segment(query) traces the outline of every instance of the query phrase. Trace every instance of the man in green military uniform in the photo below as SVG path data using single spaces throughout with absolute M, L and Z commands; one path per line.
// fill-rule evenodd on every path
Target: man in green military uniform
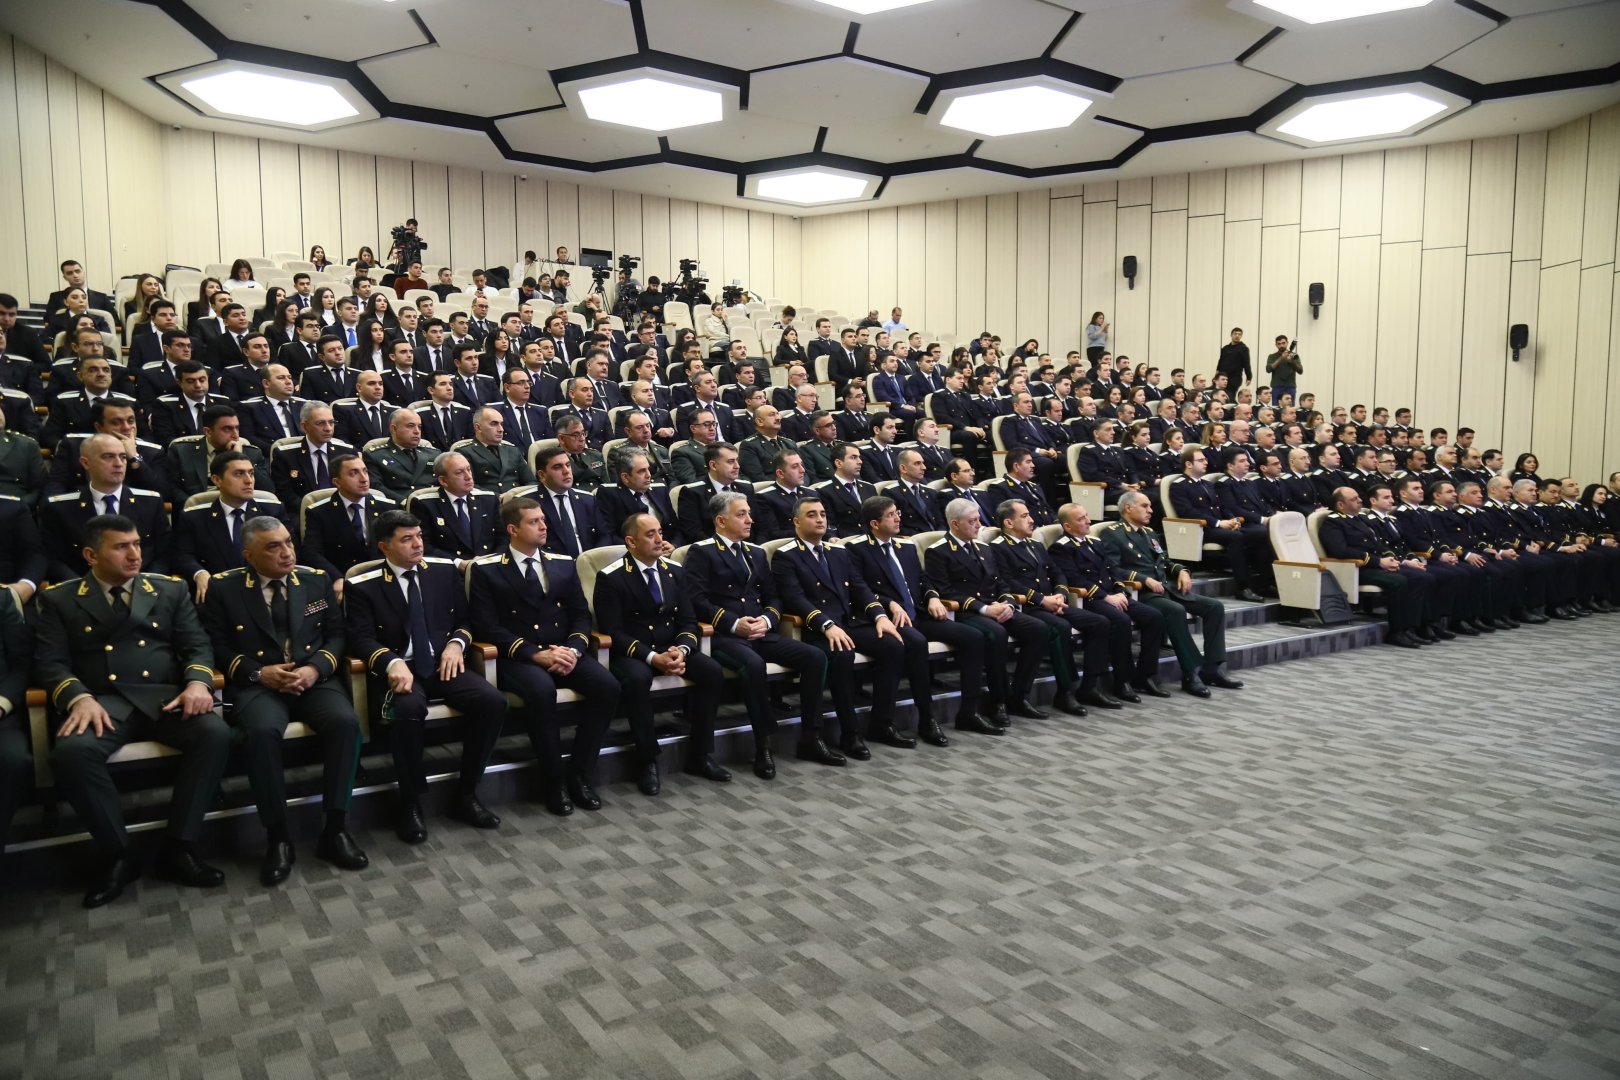
M 767 404 L 759 407 L 754 414 L 755 433 L 741 440 L 738 449 L 742 477 L 757 484 L 773 480 L 775 456 L 782 451 L 799 452 L 799 445 L 781 433 L 780 413 L 775 407 Z
M 478 409 L 474 419 L 474 435 L 471 441 L 457 448 L 473 467 L 476 486 L 500 494 L 515 487 L 535 484 L 535 477 L 521 449 L 504 441 L 504 420 L 499 410 L 489 407 Z
M 0 411 L 0 493 L 18 497 L 32 509 L 37 507 L 45 485 L 46 475 L 38 441 L 30 437 L 4 429 L 4 414 Z
M 798 443 L 798 448 L 805 465 L 807 477 L 811 483 L 821 483 L 830 480 L 843 480 L 837 469 L 838 460 L 842 455 L 835 417 L 829 412 L 817 411 L 811 417 L 811 438 Z
M 323 805 L 325 825 L 316 850 L 319 857 L 343 869 L 358 870 L 368 866 L 368 858 L 346 831 L 346 819 L 361 742 L 360 724 L 347 693 L 342 611 L 337 607 L 330 578 L 322 571 L 298 564 L 290 531 L 275 517 L 258 516 L 243 523 L 243 554 L 249 566 L 225 571 L 211 581 L 202 615 L 233 711 L 230 721 L 241 736 L 251 787 L 268 842 L 259 878 L 268 887 L 287 879 L 295 857 L 287 826 L 282 744 L 288 724 L 293 718 L 314 728 L 324 745 Z
M 433 464 L 439 452 L 422 442 L 421 417 L 410 409 L 398 409 L 391 414 L 389 427 L 390 435 L 388 443 L 376 449 L 364 451 L 363 457 L 374 486 L 402 504 L 413 490 L 435 485 Z
M 168 446 L 167 463 L 177 507 L 192 495 L 213 489 L 209 467 L 215 454 L 232 450 L 242 453 L 253 464 L 257 491 L 274 494 L 275 490 L 267 462 L 262 452 L 240 436 L 240 422 L 235 408 L 228 405 L 214 405 L 204 409 L 201 414 L 202 434 L 177 438 Z
M 605 481 L 605 468 L 602 451 L 590 448 L 587 442 L 584 424 L 577 415 L 566 414 L 556 421 L 555 431 L 558 442 L 568 453 L 575 487 L 581 490 L 593 492 Z
M 652 418 L 646 412 L 636 411 L 626 415 L 624 426 L 625 442 L 615 449 L 615 454 L 623 451 L 638 450 L 646 454 L 654 483 L 671 484 L 672 474 L 668 449 L 654 440 L 654 430 Z M 609 463 L 611 475 L 617 475 L 621 470 L 617 462 Z
M 141 573 L 141 539 L 135 523 L 120 515 L 100 515 L 83 527 L 90 574 L 57 584 L 42 593 L 35 668 L 54 713 L 62 717 L 50 761 L 60 787 L 85 824 L 107 862 L 83 900 L 86 907 L 99 907 L 115 899 L 141 872 L 129 844 L 107 758 L 132 740 L 154 740 L 183 752 L 173 794 L 166 843 L 154 867 L 162 878 L 198 888 L 221 885 L 224 874 L 198 860 L 192 850 L 226 765 L 232 733 L 213 705 L 212 649 L 185 586 L 176 579 Z
M 1225 673 L 1225 610 L 1219 600 L 1191 593 L 1191 574 L 1183 565 L 1169 561 L 1159 541 L 1149 526 L 1153 509 L 1147 496 L 1139 492 L 1124 492 L 1118 500 L 1122 523 L 1102 533 L 1102 541 L 1121 572 L 1124 585 L 1138 587 L 1138 598 L 1164 616 L 1168 634 L 1183 672 L 1182 689 L 1193 696 L 1209 698 L 1208 685 L 1237 690 L 1244 684 Z M 1202 653 L 1193 641 L 1185 618 L 1189 612 L 1202 621 L 1203 643 Z
M 719 441 L 716 415 L 708 409 L 693 408 L 685 414 L 689 437 L 688 441 L 677 445 L 671 454 L 671 473 L 676 483 L 684 485 L 702 480 L 707 471 L 704 455 L 708 446 Z

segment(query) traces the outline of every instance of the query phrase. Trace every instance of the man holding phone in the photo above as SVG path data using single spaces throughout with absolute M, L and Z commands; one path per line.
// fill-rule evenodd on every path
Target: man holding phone
M 1266 360 L 1265 369 L 1270 379 L 1272 402 L 1278 402 L 1282 393 L 1290 394 L 1290 399 L 1297 402 L 1297 379 L 1304 369 L 1297 353 L 1297 342 L 1291 342 L 1286 335 L 1279 335 L 1274 340 L 1275 350 Z

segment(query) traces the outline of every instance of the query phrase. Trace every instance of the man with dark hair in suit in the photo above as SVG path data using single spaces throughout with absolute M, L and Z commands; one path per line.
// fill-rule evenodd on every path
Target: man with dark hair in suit
M 159 396 L 150 407 L 148 426 L 155 441 L 165 446 L 181 436 L 202 434 L 202 415 L 208 407 L 217 405 L 232 406 L 236 403 L 226 395 L 209 393 L 210 376 L 207 368 L 194 361 L 186 361 L 176 366 L 177 394 Z
M 943 511 L 933 490 L 925 486 L 926 474 L 923 456 L 916 449 L 908 447 L 899 451 L 896 458 L 899 474 L 897 486 L 889 490 L 890 497 L 895 501 L 902 515 L 902 530 L 907 536 L 943 529 L 945 524 Z
M 336 424 L 336 434 L 338 438 L 361 449 L 371 440 L 385 437 L 388 432 L 388 418 L 395 409 L 384 400 L 381 373 L 371 370 L 357 372 L 354 398 L 332 403 L 332 410 Z
M 834 536 L 846 538 L 862 535 L 865 529 L 860 510 L 865 501 L 877 495 L 875 486 L 861 479 L 863 460 L 860 448 L 854 444 L 845 442 L 834 442 L 834 478 L 814 486 L 827 507 L 830 528 Z
M 644 450 L 626 447 L 616 451 L 612 464 L 616 472 L 617 483 L 600 487 L 596 493 L 598 513 L 611 535 L 603 534 L 604 541 L 616 536 L 622 543 L 625 538 L 621 530 L 632 515 L 639 514 L 654 518 L 666 545 L 670 550 L 684 542 L 666 486 L 653 483 L 650 457 Z
M 259 395 L 244 399 L 238 407 L 244 437 L 265 455 L 271 454 L 275 443 L 281 439 L 298 437 L 301 432 L 299 417 L 307 400 L 296 396 L 293 376 L 283 364 L 271 363 L 260 368 Z
M 448 451 L 454 443 L 471 437 L 472 410 L 455 397 L 455 376 L 448 372 L 437 372 L 432 375 L 426 388 L 427 398 L 416 409 L 421 424 L 423 440 L 442 452 Z
M 1058 514 L 1063 533 L 1047 549 L 1066 586 L 1081 591 L 1076 595 L 1087 611 L 1103 616 L 1109 622 L 1113 698 L 1136 704 L 1141 702 L 1139 691 L 1155 698 L 1169 697 L 1156 681 L 1165 628 L 1164 617 L 1150 606 L 1139 602 L 1118 584 L 1120 574 L 1102 543 L 1089 535 L 1091 523 L 1085 507 L 1071 503 L 1060 506 Z M 1131 660 L 1131 641 L 1133 625 L 1140 634 L 1140 647 L 1134 666 Z
M 214 487 L 212 464 L 221 453 L 229 452 L 241 455 L 252 465 L 258 490 L 269 494 L 274 487 L 268 464 L 263 454 L 240 436 L 240 421 L 235 409 L 227 405 L 212 405 L 202 412 L 203 431 L 200 436 L 181 437 L 170 443 L 166 453 L 167 474 L 171 482 L 174 501 L 181 506 L 186 498 Z
M 475 410 L 481 406 L 495 404 L 501 399 L 499 386 L 493 377 L 480 372 L 480 354 L 476 346 L 469 342 L 460 342 L 448 349 L 453 358 L 455 400 Z
M 0 293 L 0 327 L 8 335 L 8 352 L 25 357 L 41 370 L 48 369 L 51 361 L 45 346 L 30 327 L 17 322 L 19 303 L 15 296 L 7 293 Z
M 1017 447 L 1007 452 L 1005 459 L 1006 473 L 1002 480 L 990 486 L 987 499 L 996 507 L 1009 500 L 1019 500 L 1027 505 L 1037 527 L 1055 523 L 1055 514 L 1042 488 L 1035 482 L 1036 468 L 1033 455 L 1027 447 Z
M 382 373 L 383 393 L 384 400 L 400 408 L 407 408 L 423 398 L 426 392 L 426 376 L 417 368 L 411 343 L 408 339 L 398 338 L 390 341 L 387 346 L 390 369 Z
M 122 441 L 111 434 L 95 434 L 84 439 L 77 448 L 81 467 L 87 479 L 79 489 L 48 497 L 42 511 L 40 529 L 49 561 L 49 575 L 54 582 L 80 577 L 90 569 L 83 553 L 86 522 L 100 515 L 120 515 L 134 522 L 141 535 L 149 572 L 166 574 L 168 566 L 169 516 L 163 507 L 163 496 L 157 491 L 133 487 L 127 481 L 126 449 Z
M 536 457 L 536 473 L 539 486 L 533 496 L 546 517 L 547 551 L 574 559 L 585 551 L 602 545 L 607 530 L 597 514 L 594 496 L 576 489 L 568 452 L 560 445 L 541 450 Z
M 276 353 L 276 360 L 292 373 L 295 380 L 301 376 L 304 370 L 319 366 L 321 362 L 319 347 L 322 331 L 322 325 L 319 316 L 306 312 L 295 319 L 295 339 L 280 346 Z
M 172 564 L 177 576 L 191 585 L 198 603 L 204 602 L 211 575 L 242 566 L 242 526 L 248 518 L 264 515 L 285 520 L 284 510 L 273 495 L 257 491 L 254 463 L 246 455 L 233 451 L 222 451 L 215 454 L 209 465 L 211 482 L 219 491 L 218 499 L 184 509 L 177 517 Z
M 307 563 L 332 577 L 340 599 L 343 591 L 341 580 L 349 568 L 370 558 L 369 534 L 372 524 L 383 514 L 400 509 L 395 501 L 372 489 L 369 471 L 361 456 L 351 453 L 341 453 L 333 456 L 330 463 L 334 488 L 331 496 L 317 501 L 303 512 L 301 551 Z
M 245 339 L 250 329 L 250 314 L 244 306 L 234 302 L 226 305 L 219 311 L 224 330 L 209 343 L 206 355 L 208 366 L 216 373 L 221 375 L 229 368 L 243 363 Z
M 178 332 L 178 309 L 172 301 L 159 298 L 148 305 L 146 322 L 138 324 L 131 337 L 128 355 L 128 363 L 131 370 L 140 371 L 149 363 L 160 361 L 163 357 L 165 344 L 164 337 L 171 332 Z
M 126 463 L 125 482 L 131 486 L 154 491 L 167 501 L 170 494 L 164 448 L 156 443 L 136 438 L 137 424 L 134 405 L 122 402 L 104 399 L 93 404 L 91 410 L 93 433 L 112 435 L 122 445 Z M 81 461 L 81 438 L 75 434 L 64 438 L 53 456 L 46 494 L 56 494 L 75 490 L 85 483 L 86 473 Z
M 717 442 L 710 445 L 703 454 L 704 478 L 682 486 L 675 501 L 682 533 L 689 543 L 712 535 L 713 519 L 708 511 L 709 501 L 714 495 L 736 491 L 749 500 L 752 515 L 752 491 L 738 484 L 739 463 L 735 448 L 729 444 Z M 752 532 L 752 517 L 750 523 L 750 536 Z
M 317 351 L 320 361 L 318 365 L 305 368 L 300 375 L 298 387 L 300 396 L 328 404 L 355 395 L 358 372 L 347 365 L 342 340 L 334 336 L 324 336 L 318 340 Z
M 455 450 L 438 456 L 432 463 L 438 491 L 411 499 L 407 507 L 420 521 L 428 556 L 453 560 L 458 569 L 464 570 L 471 559 L 497 551 L 503 538 L 499 516 L 499 500 L 495 493 L 475 488 L 472 466 L 464 455 Z

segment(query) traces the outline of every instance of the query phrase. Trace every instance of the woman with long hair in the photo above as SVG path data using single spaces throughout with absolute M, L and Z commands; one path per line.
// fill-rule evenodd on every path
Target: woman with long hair
M 1171 427 L 1166 430 L 1163 438 L 1159 455 L 1159 473 L 1160 477 L 1182 473 L 1184 468 L 1180 455 L 1185 446 L 1185 435 L 1180 427 Z
M 336 299 L 335 292 L 332 287 L 323 285 L 317 288 L 312 295 L 311 310 L 321 321 L 323 328 L 331 326 L 337 322 L 337 318 L 335 309 Z
M 1094 368 L 1107 350 L 1107 339 L 1111 324 L 1106 321 L 1105 312 L 1095 311 L 1085 328 L 1086 350 L 1086 358 Z
M 259 329 L 262 324 L 273 321 L 276 317 L 279 308 L 286 296 L 286 291 L 278 286 L 272 286 L 264 292 L 264 303 L 252 313 L 251 325 L 253 329 Z
M 349 350 L 349 365 L 359 371 L 374 370 L 385 373 L 389 368 L 385 353 L 386 337 L 386 327 L 376 319 L 363 318 L 357 328 L 358 345 Z
M 797 328 L 790 326 L 784 329 L 777 344 L 772 362 L 774 366 L 790 366 L 795 363 L 808 364 L 806 350 L 799 344 Z
M 1515 483 L 1523 479 L 1529 479 L 1535 481 L 1539 490 L 1542 480 L 1537 471 L 1539 467 L 1539 461 L 1533 453 L 1526 452 L 1519 455 L 1510 474 L 1510 479 Z
M 216 293 L 223 290 L 223 285 L 219 279 L 212 277 L 205 277 L 200 283 L 197 301 L 187 304 L 187 319 L 189 324 L 212 314 L 211 298 Z
M 138 321 L 145 321 L 147 306 L 154 300 L 164 298 L 164 294 L 161 280 L 151 273 L 142 273 L 137 278 L 133 295 L 123 304 L 123 316 L 127 319 L 134 316 Z
M 507 367 L 516 366 L 519 362 L 516 354 L 512 352 L 509 337 L 504 328 L 497 326 L 486 337 L 480 363 L 480 372 L 498 379 L 502 377 Z
M 331 264 L 326 256 L 323 245 L 316 244 L 311 247 L 308 260 L 317 272 L 325 271 Z
M 238 258 L 232 264 L 229 276 L 231 289 L 246 288 L 260 288 L 259 284 L 254 278 L 254 268 L 248 260 L 243 258 Z
M 377 266 L 376 257 L 372 248 L 366 244 L 359 248 L 356 258 L 351 261 L 351 265 L 357 270 L 371 270 Z
M 386 327 L 397 325 L 397 320 L 387 291 L 379 290 L 371 294 L 362 313 L 362 318 L 370 318 L 382 323 Z
M 270 339 L 272 354 L 276 353 L 283 344 L 287 344 L 296 340 L 296 321 L 301 312 L 298 302 L 294 299 L 284 299 L 277 307 L 276 314 L 266 332 Z

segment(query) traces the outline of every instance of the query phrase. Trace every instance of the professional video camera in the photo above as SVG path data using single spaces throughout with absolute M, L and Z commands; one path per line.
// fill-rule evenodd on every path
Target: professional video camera
M 392 246 L 398 257 L 398 261 L 395 267 L 397 273 L 402 273 L 408 271 L 410 264 L 421 260 L 423 251 L 428 245 L 413 229 L 417 224 L 416 219 L 409 219 L 405 224 L 393 227 L 391 231 Z
M 745 303 L 748 292 L 744 287 L 737 285 L 727 285 L 722 287 L 722 301 L 725 307 L 736 307 Z
M 708 297 L 704 290 L 709 278 L 701 276 L 699 261 L 695 259 L 683 259 L 679 260 L 679 272 L 676 279 L 663 284 L 664 297 L 692 305 L 709 303 Z

